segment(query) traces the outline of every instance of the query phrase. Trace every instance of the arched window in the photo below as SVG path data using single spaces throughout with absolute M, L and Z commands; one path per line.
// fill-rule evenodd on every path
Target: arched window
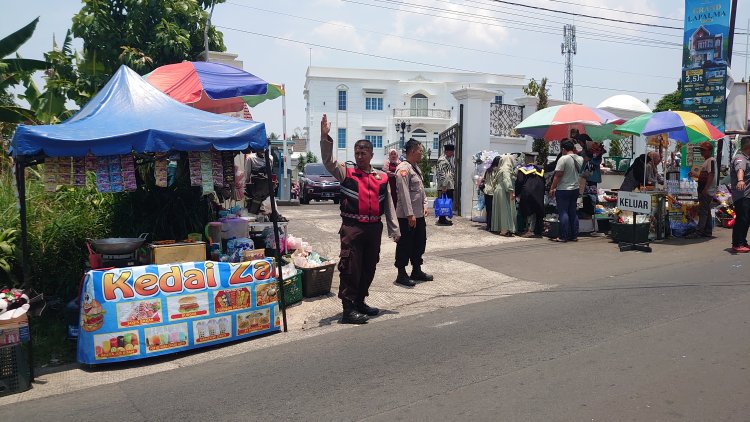
M 344 85 L 340 85 L 337 87 L 338 95 L 338 110 L 341 111 L 346 111 L 347 109 L 347 101 L 348 87 Z
M 428 100 L 426 96 L 422 94 L 413 94 L 411 99 L 410 115 L 414 117 L 428 117 Z

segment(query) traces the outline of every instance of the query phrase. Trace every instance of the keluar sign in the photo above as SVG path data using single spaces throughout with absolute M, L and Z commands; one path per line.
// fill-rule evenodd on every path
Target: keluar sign
M 80 325 L 81 329 L 78 341 L 77 358 L 80 363 L 93 364 L 138 359 L 186 350 L 280 330 L 280 316 L 277 300 L 277 284 L 272 272 L 272 259 L 238 263 L 204 262 L 120 268 L 104 271 L 90 270 L 85 277 L 81 299 Z
M 652 200 L 651 195 L 642 193 L 618 191 L 617 206 L 620 210 L 633 212 L 641 214 L 651 214 L 651 210 Z

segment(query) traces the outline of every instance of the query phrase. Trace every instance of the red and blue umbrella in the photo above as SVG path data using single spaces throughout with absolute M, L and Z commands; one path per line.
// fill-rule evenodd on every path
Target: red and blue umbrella
M 200 109 L 217 113 L 242 110 L 244 104 L 243 97 L 260 98 L 268 94 L 269 83 L 258 77 L 245 71 L 222 63 L 204 62 L 183 62 L 159 67 L 143 77 L 151 84 L 177 101 L 188 104 Z
M 570 129 L 578 129 L 580 133 L 587 133 L 589 128 L 601 128 L 604 130 L 595 130 L 597 136 L 589 134 L 594 140 L 606 134 L 611 134 L 611 128 L 616 124 L 622 123 L 624 120 L 605 110 L 578 104 L 567 104 L 545 108 L 536 112 L 525 119 L 515 128 L 517 133 L 551 141 L 569 137 Z

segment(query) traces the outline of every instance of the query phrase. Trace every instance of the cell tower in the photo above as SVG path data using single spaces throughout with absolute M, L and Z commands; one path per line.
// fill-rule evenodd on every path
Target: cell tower
M 564 41 L 561 45 L 561 54 L 565 56 L 565 73 L 563 93 L 563 97 L 565 101 L 572 101 L 573 97 L 573 81 L 572 60 L 572 56 L 576 54 L 577 50 L 577 45 L 574 25 L 566 24 L 563 29 Z

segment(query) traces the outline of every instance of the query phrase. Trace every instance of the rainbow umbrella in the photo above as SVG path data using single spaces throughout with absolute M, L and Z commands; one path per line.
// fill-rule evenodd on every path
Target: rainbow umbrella
M 151 84 L 176 100 L 203 110 L 218 113 L 243 110 L 244 98 L 252 98 L 256 104 L 282 94 L 275 94 L 279 90 L 275 88 L 269 93 L 270 84 L 258 77 L 242 70 L 222 63 L 204 62 L 183 62 L 159 67 L 143 77 Z
M 710 123 L 694 113 L 682 111 L 664 111 L 653 113 L 647 113 L 636 117 L 617 127 L 614 132 L 626 134 L 644 135 L 647 136 L 665 133 L 668 133 L 670 138 L 682 143 L 696 143 L 723 138 L 725 135 Z
M 558 140 L 569 137 L 570 129 L 578 129 L 580 133 L 586 133 L 595 140 L 611 139 L 612 130 L 616 124 L 624 122 L 624 120 L 607 111 L 578 104 L 566 104 L 546 108 L 535 112 L 525 119 L 515 128 L 517 133 L 531 136 L 537 139 L 541 138 L 549 141 Z M 593 130 L 589 132 L 588 128 L 601 128 Z

